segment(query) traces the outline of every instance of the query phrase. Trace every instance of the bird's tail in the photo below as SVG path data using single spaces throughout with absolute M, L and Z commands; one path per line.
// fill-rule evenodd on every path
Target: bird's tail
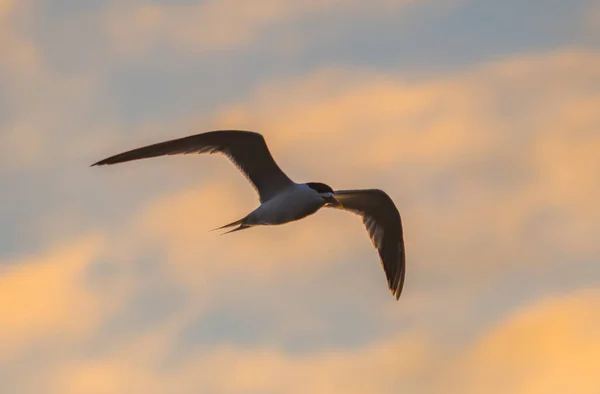
M 214 231 L 228 228 L 236 226 L 239 226 L 222 234 L 220 235 L 222 235 L 242 230 L 251 227 L 250 225 L 245 223 L 245 221 L 247 217 L 244 217 L 244 218 L 214 229 L 210 231 Z

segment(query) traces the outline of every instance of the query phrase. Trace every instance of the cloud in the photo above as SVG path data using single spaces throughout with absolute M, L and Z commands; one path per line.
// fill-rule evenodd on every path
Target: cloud
M 583 32 L 582 33 L 586 35 L 589 35 L 592 39 L 597 37 L 598 33 L 600 33 L 600 6 L 596 3 L 585 9 L 582 18 L 582 22 L 581 24 Z
M 358 218 L 334 210 L 276 229 L 258 229 L 223 237 L 206 231 L 242 216 L 258 205 L 254 192 L 231 163 L 221 156 L 186 157 L 184 166 L 203 165 L 211 171 L 189 179 L 201 185 L 167 189 L 111 223 L 111 238 L 93 237 L 57 244 L 30 261 L 11 264 L 0 279 L 0 297 L 10 306 L 0 320 L 5 360 L 23 356 L 25 346 L 58 338 L 70 351 L 47 350 L 38 384 L 48 390 L 64 393 L 126 392 L 152 394 L 166 391 L 243 393 L 360 392 L 439 392 L 439 383 L 449 392 L 480 392 L 495 388 L 525 394 L 570 386 L 591 394 L 598 387 L 586 364 L 596 352 L 598 294 L 590 291 L 538 302 L 521 310 L 523 299 L 507 307 L 508 318 L 488 326 L 473 316 L 477 301 L 490 304 L 489 294 L 470 300 L 481 284 L 505 287 L 504 276 L 494 277 L 527 261 L 545 285 L 548 272 L 589 272 L 561 256 L 584 258 L 596 257 L 594 205 L 599 188 L 595 180 L 598 116 L 595 111 L 598 56 L 594 54 L 559 52 L 477 67 L 469 72 L 428 81 L 407 81 L 392 75 L 378 77 L 368 71 L 328 70 L 297 80 L 274 82 L 245 100 L 221 111 L 214 124 L 264 130 L 275 157 L 291 175 L 304 174 L 307 180 L 338 180 L 334 187 L 369 187 L 380 184 L 394 196 L 404 215 L 411 274 L 405 300 L 376 307 L 358 299 L 358 284 L 372 281 L 389 300 L 376 255 Z M 268 326 L 278 318 L 264 319 L 262 330 L 275 338 L 249 346 L 220 340 L 208 345 L 177 341 L 193 321 L 210 319 L 210 309 L 260 297 L 257 288 L 265 291 L 265 309 L 285 316 L 285 327 Z M 330 297 L 358 308 L 368 305 L 374 325 L 403 324 L 384 335 L 367 337 L 360 345 L 294 352 L 283 350 L 281 343 L 303 329 L 327 332 L 328 316 L 337 321 L 346 304 L 305 307 L 333 291 L 319 281 L 328 274 L 336 277 L 335 290 L 347 289 L 341 298 Z M 100 296 L 83 277 L 97 259 L 117 265 L 116 276 L 135 278 L 142 301 L 137 305 L 134 295 L 116 290 Z M 162 319 L 137 322 L 139 305 L 158 307 L 142 295 L 158 291 L 156 279 L 182 291 L 184 300 Z M 460 315 L 478 339 L 451 346 L 435 337 L 439 323 Z M 115 318 L 116 306 L 141 327 L 114 329 L 107 339 L 97 339 Z M 306 291 L 297 298 L 272 296 L 291 289 Z M 373 259 L 370 267 L 345 274 L 364 264 L 364 255 Z M 464 323 L 446 321 L 444 327 L 451 331 Z M 462 256 L 469 257 L 459 264 L 446 263 Z M 398 307 L 414 311 L 401 316 Z M 319 159 L 306 161 L 306 152 Z M 180 164 L 170 157 L 172 169 Z M 115 182 L 123 181 L 116 169 Z
M 245 100 L 224 110 L 215 123 L 222 127 L 245 128 L 263 131 L 283 168 L 327 181 L 337 188 L 370 187 L 384 184 L 404 213 L 410 256 L 436 264 L 446 259 L 454 269 L 461 267 L 514 268 L 525 259 L 544 263 L 553 258 L 552 253 L 589 258 L 597 253 L 592 235 L 597 232 L 595 201 L 600 195 L 600 184 L 594 175 L 598 170 L 597 162 L 599 117 L 597 112 L 600 56 L 593 52 L 559 51 L 513 58 L 478 66 L 460 74 L 410 82 L 394 74 L 386 75 L 379 71 L 331 69 L 296 79 L 272 82 Z M 320 160 L 305 160 L 307 152 Z M 531 237 L 537 237 L 538 243 L 531 243 Z
M 0 81 L 2 88 L 0 95 L 1 112 L 0 121 L 0 172 L 10 172 L 37 167 L 45 159 L 55 160 L 57 145 L 63 153 L 66 140 L 70 140 L 70 147 L 79 146 L 78 141 L 83 130 L 94 130 L 99 126 L 90 124 L 90 113 L 96 102 L 100 77 L 88 71 L 80 73 L 76 72 L 61 73 L 49 62 L 47 45 L 31 31 L 30 26 L 40 22 L 34 4 L 28 1 L 21 1 L 10 10 L 11 15 L 4 23 L 0 23 L 0 48 L 3 54 L 0 64 Z
M 204 288 L 213 281 L 226 281 L 231 277 L 244 277 L 244 282 L 253 281 L 260 282 L 282 276 L 299 278 L 305 274 L 309 277 L 336 258 L 350 255 L 353 251 L 343 247 L 348 243 L 369 244 L 368 237 L 359 219 L 350 214 L 344 223 L 352 224 L 357 231 L 348 232 L 334 220 L 340 217 L 333 212 L 319 219 L 315 217 L 275 229 L 269 228 L 256 228 L 251 231 L 221 237 L 208 231 L 245 215 L 259 205 L 254 192 L 235 168 L 222 157 L 202 158 L 207 165 L 212 161 L 223 160 L 223 166 L 230 166 L 229 174 L 234 180 L 230 182 L 214 181 L 205 182 L 203 187 L 186 190 L 162 197 L 148 204 L 137 214 L 131 232 L 139 235 L 140 248 L 155 248 L 163 253 L 178 278 L 195 286 L 202 282 Z M 373 265 L 379 270 L 377 252 L 372 250 Z M 363 242 L 355 238 L 359 234 Z
M 600 123 L 595 107 L 598 101 L 597 84 L 600 59 L 594 52 L 559 51 L 481 65 L 465 72 L 424 80 L 408 80 L 376 70 L 326 70 L 295 79 L 273 81 L 245 99 L 224 109 L 212 122 L 215 128 L 248 128 L 263 132 L 277 161 L 297 181 L 325 181 L 335 188 L 382 187 L 391 194 L 403 214 L 409 261 L 409 276 L 428 279 L 439 292 L 452 284 L 447 275 L 455 275 L 472 285 L 498 283 L 499 274 L 517 274 L 524 265 L 555 272 L 594 272 L 587 262 L 597 256 L 594 235 L 597 231 L 594 205 L 600 190 L 596 177 L 597 128 Z M 215 157 L 163 159 L 120 167 L 113 174 L 127 173 L 129 177 L 102 178 L 104 188 L 134 188 L 135 168 L 151 168 L 152 177 L 166 177 L 168 172 L 196 174 L 199 161 L 210 169 L 208 180 L 189 175 L 179 188 L 161 190 L 162 196 L 135 206 L 135 212 L 127 212 L 110 225 L 126 228 L 119 246 L 130 259 L 149 248 L 168 261 L 168 271 L 192 289 L 200 289 L 199 284 L 243 277 L 256 283 L 279 282 L 287 274 L 301 281 L 342 264 L 358 264 L 358 256 L 369 261 L 374 283 L 383 284 L 377 256 L 357 216 L 327 211 L 303 221 L 275 229 L 257 229 L 220 238 L 206 231 L 241 217 L 256 207 L 256 197 L 241 175 L 224 157 Z M 183 129 L 179 120 L 176 128 L 169 123 L 138 129 L 144 143 L 180 136 L 163 130 Z M 96 133 L 87 142 L 70 145 L 78 149 L 107 143 Z M 407 281 L 407 295 L 427 291 L 424 282 Z M 245 261 L 241 264 L 213 264 L 217 261 Z M 572 258 L 586 263 L 571 268 Z M 87 90 L 73 81 L 74 91 Z
M 158 57 L 143 66 L 164 75 L 169 89 L 154 84 L 151 93 L 167 93 L 161 102 L 140 101 L 142 109 L 152 108 L 151 123 L 140 126 L 125 95 L 134 94 L 137 103 L 149 78 L 125 59 L 130 55 L 183 53 L 189 69 L 207 60 L 188 55 L 205 51 L 241 51 L 282 31 L 286 49 L 297 51 L 294 40 L 312 40 L 317 33 L 305 35 L 315 21 L 331 30 L 329 15 L 386 14 L 413 1 L 312 1 L 260 0 L 248 4 L 231 0 L 159 5 L 142 2 L 113 2 L 106 8 L 87 2 L 62 14 L 26 1 L 0 1 L 0 113 L 0 174 L 7 183 L 1 214 L 8 213 L 0 248 L 18 257 L 0 263 L 0 391 L 77 393 L 120 392 L 326 393 L 471 392 L 599 392 L 592 356 L 598 353 L 598 293 L 593 290 L 546 298 L 582 287 L 598 287 L 599 160 L 600 55 L 579 49 L 520 55 L 472 66 L 465 70 L 425 78 L 403 75 L 396 69 L 335 67 L 261 83 L 252 73 L 228 96 L 202 90 L 185 109 L 166 106 L 170 94 L 181 96 L 180 84 L 224 74 L 204 73 L 168 75 Z M 228 126 L 263 131 L 278 163 L 297 181 L 325 181 L 336 188 L 381 187 L 391 194 L 403 215 L 408 251 L 406 292 L 398 304 L 389 296 L 375 250 L 357 216 L 328 210 L 306 220 L 277 228 L 262 228 L 222 237 L 208 230 L 243 216 L 258 205 L 254 191 L 225 157 L 167 158 L 93 171 L 86 166 L 108 152 L 195 132 Z M 210 96 L 212 109 L 254 83 L 260 87 L 239 101 L 222 106 L 217 115 L 173 120 Z M 345 60 L 324 41 L 319 44 L 332 61 Z M 19 251 L 41 244 L 52 245 L 26 258 Z M 290 71 L 276 66 L 261 75 Z
M 600 338 L 597 333 L 600 329 L 600 293 L 595 290 L 582 290 L 575 293 L 559 297 L 548 297 L 523 308 L 490 330 L 466 353 L 458 369 L 450 369 L 450 374 L 454 376 L 453 383 L 443 382 L 454 389 L 449 392 L 464 393 L 504 393 L 509 392 L 518 394 L 553 393 L 575 392 L 585 394 L 597 393 L 600 388 L 600 379 L 595 372 L 595 360 L 600 351 Z
M 253 392 L 270 393 L 332 393 L 341 390 L 348 393 L 361 393 L 370 389 L 383 393 L 396 393 L 398 387 L 408 387 L 412 382 L 410 376 L 429 361 L 428 343 L 425 338 L 408 335 L 399 335 L 354 351 L 327 351 L 311 354 L 287 354 L 276 348 L 246 349 L 225 346 L 210 350 L 178 363 L 177 368 L 160 368 L 160 358 L 149 357 L 144 345 L 156 343 L 157 338 L 146 337 L 124 348 L 118 353 L 96 360 L 79 359 L 62 366 L 48 383 L 48 387 L 65 394 L 75 393 L 79 394 L 102 392 L 99 388 L 112 392 L 149 393 L 161 393 L 167 390 L 184 393 L 202 391 L 228 393 L 232 394 Z
M 8 94 L 12 110 L 4 122 L 0 123 L 0 163 L 4 170 L 14 170 L 40 169 L 41 164 L 57 164 L 56 151 L 63 153 L 59 159 L 63 160 L 86 152 L 86 147 L 81 142 L 94 132 L 102 131 L 103 123 L 99 125 L 90 125 L 90 121 L 85 114 L 94 104 L 97 97 L 98 87 L 95 77 L 88 75 L 73 75 L 67 76 L 56 74 L 46 69 L 38 69 L 18 75 L 13 75 L 14 79 L 7 83 L 7 90 L 3 93 Z M 86 130 L 85 133 L 78 130 Z
M 76 352 L 72 350 L 47 358 L 34 383 L 22 383 L 19 387 L 45 388 L 54 392 L 79 394 L 104 392 L 159 393 L 169 390 L 184 393 L 202 391 L 230 393 L 331 393 L 336 392 L 361 393 L 371 389 L 381 393 L 396 393 L 401 390 L 425 393 L 439 392 L 441 387 L 449 393 L 510 392 L 525 394 L 544 392 L 561 392 L 572 387 L 579 393 L 596 393 L 600 384 L 594 373 L 594 358 L 600 349 L 597 333 L 600 320 L 600 294 L 594 290 L 582 290 L 574 293 L 546 298 L 516 310 L 463 347 L 453 348 L 430 337 L 430 332 L 418 326 L 350 349 L 324 349 L 308 352 L 290 353 L 275 345 L 245 347 L 221 344 L 206 348 L 195 348 L 184 357 L 173 358 L 172 350 L 184 320 L 180 314 L 138 332 L 133 340 L 125 341 L 112 337 L 120 346 L 109 346 L 102 351 Z M 68 246 L 54 248 L 31 260 L 24 260 L 13 270 L 4 273 L 0 287 L 0 298 L 18 298 L 20 303 L 2 302 L 16 307 L 4 310 L 1 335 L 14 345 L 38 337 L 60 339 L 67 348 L 72 347 L 103 325 L 108 316 L 105 302 L 83 285 L 81 277 L 101 245 L 93 237 L 74 242 Z M 3 351 L 12 349 L 4 344 Z
M 9 72 L 19 75 L 35 71 L 39 67 L 40 59 L 40 55 L 37 47 L 26 35 L 22 33 L 18 27 L 18 22 L 22 19 L 11 19 L 16 14 L 25 14 L 28 8 L 28 4 L 22 5 L 15 7 L 13 2 L 9 0 L 0 0 L 0 21 L 3 21 L 0 25 L 0 46 L 4 55 L 0 61 L 0 78 L 4 77 L 4 72 Z
M 597 392 L 600 382 L 594 373 L 594 358 L 599 350 L 598 332 L 600 294 L 592 289 L 543 299 L 517 310 L 464 347 L 454 348 L 416 331 L 399 333 L 350 350 L 328 349 L 305 353 L 288 353 L 277 347 L 268 346 L 243 348 L 238 346 L 222 345 L 194 353 L 171 364 L 167 363 L 170 342 L 177 332 L 160 328 L 140 334 L 136 340 L 99 357 L 78 357 L 61 364 L 49 376 L 45 386 L 62 393 L 96 393 L 101 388 L 112 392 L 159 393 L 169 390 L 184 393 L 202 391 L 230 393 L 331 393 L 335 392 L 362 393 L 369 390 L 390 394 L 402 391 L 433 393 L 443 390 L 450 393 L 511 392 L 518 394 L 530 394 L 542 392 L 559 393 L 571 389 L 584 394 Z
M 239 48 L 251 43 L 263 35 L 274 25 L 287 23 L 314 13 L 322 13 L 332 9 L 337 11 L 370 12 L 406 5 L 409 1 L 392 1 L 382 0 L 371 2 L 367 8 L 362 2 L 354 0 L 332 0 L 322 1 L 312 0 L 301 2 L 286 0 L 263 0 L 246 3 L 233 0 L 213 0 L 195 4 L 160 5 L 152 4 L 137 4 L 112 7 L 106 14 L 105 25 L 109 35 L 117 45 L 129 53 L 144 53 L 154 45 L 166 44 L 180 50 L 217 50 L 221 51 Z
M 433 298 L 429 295 L 454 291 L 459 279 L 467 291 L 502 288 L 506 276 L 521 275 L 526 267 L 550 278 L 567 277 L 581 285 L 595 269 L 597 223 L 595 206 L 600 186 L 594 175 L 599 170 L 595 156 L 600 118 L 594 109 L 599 97 L 593 86 L 600 79 L 598 54 L 560 51 L 482 65 L 463 73 L 413 81 L 366 70 L 325 70 L 303 78 L 271 82 L 251 96 L 223 110 L 213 121 L 215 128 L 247 128 L 263 132 L 277 161 L 297 181 L 324 181 L 336 188 L 382 187 L 392 195 L 403 215 L 409 263 L 406 298 L 414 297 L 405 307 Z M 235 298 L 235 285 L 258 287 L 283 283 L 305 283 L 327 274 L 341 288 L 371 283 L 387 295 L 377 256 L 357 216 L 326 210 L 311 218 L 278 228 L 260 228 L 222 237 L 207 231 L 244 216 L 258 205 L 254 191 L 226 157 L 216 156 L 161 158 L 111 169 L 113 176 L 104 178 L 104 189 L 130 187 L 116 184 L 147 175 L 162 179 L 169 172 L 195 174 L 177 188 L 162 188 L 159 196 L 150 197 L 110 225 L 121 229 L 112 249 L 118 249 L 122 260 L 134 261 L 144 250 L 165 262 L 165 271 L 186 290 L 205 295 L 220 291 L 219 297 Z M 144 144 L 179 136 L 172 132 L 160 138 L 161 130 L 183 129 L 166 124 L 148 129 L 140 129 Z M 551 286 L 566 286 L 571 282 L 555 280 Z M 198 165 L 211 170 L 197 172 Z
M 97 236 L 77 240 L 70 244 L 59 245 L 35 257 L 21 259 L 11 262 L 2 262 L 2 270 L 0 278 L 0 299 L 3 309 L 0 319 L 0 335 L 3 339 L 0 344 L 3 357 L 9 357 L 15 349 L 42 339 L 55 338 L 71 338 L 80 335 L 87 335 L 92 327 L 98 323 L 98 317 L 104 307 L 102 299 L 85 286 L 85 274 L 93 260 L 98 254 L 101 241 Z
M 9 13 L 12 7 L 13 7 L 13 3 L 12 0 L 0 0 L 0 17 L 2 17 Z

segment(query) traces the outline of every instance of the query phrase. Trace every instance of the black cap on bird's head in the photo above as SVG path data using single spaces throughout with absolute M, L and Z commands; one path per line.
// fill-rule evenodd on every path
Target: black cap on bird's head
M 320 194 L 327 193 L 334 193 L 333 189 L 329 186 L 323 183 L 314 182 L 310 182 L 305 184 Z
M 323 183 L 315 182 L 310 182 L 305 184 L 318 193 L 325 200 L 325 204 L 336 207 L 342 207 L 342 205 L 334 196 L 334 191 L 330 186 Z

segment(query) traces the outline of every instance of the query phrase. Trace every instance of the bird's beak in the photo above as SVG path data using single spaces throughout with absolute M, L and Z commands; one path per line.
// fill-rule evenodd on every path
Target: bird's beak
M 331 196 L 326 199 L 326 205 L 338 208 L 343 208 L 343 205 L 333 196 Z

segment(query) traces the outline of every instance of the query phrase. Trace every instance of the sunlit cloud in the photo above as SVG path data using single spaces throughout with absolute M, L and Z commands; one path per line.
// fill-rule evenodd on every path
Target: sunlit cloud
M 582 15 L 582 19 L 583 33 L 593 38 L 597 38 L 597 36 L 600 32 L 600 5 L 596 4 L 592 4 L 590 8 L 585 10 L 584 14 Z
M 597 333 L 600 328 L 600 292 L 593 290 L 582 291 L 572 294 L 544 299 L 519 311 L 487 332 L 465 355 L 457 368 L 448 368 L 448 375 L 452 375 L 451 383 L 442 380 L 444 387 L 453 387 L 449 392 L 464 393 L 504 393 L 509 392 L 517 394 L 558 393 L 569 391 L 587 394 L 592 394 L 600 391 L 600 379 L 594 372 L 594 360 L 600 349 L 600 338 Z
M 352 254 L 352 250 L 345 247 L 349 242 L 358 245 L 371 245 L 360 220 L 352 214 L 343 222 L 354 226 L 356 231 L 346 231 L 347 226 L 335 222 L 340 217 L 331 212 L 320 219 L 313 218 L 276 228 L 256 228 L 245 232 L 221 237 L 209 230 L 237 219 L 236 215 L 241 218 L 259 205 L 252 191 L 242 192 L 224 181 L 207 183 L 201 188 L 188 190 L 158 199 L 142 209 L 132 227 L 143 245 L 163 253 L 177 277 L 198 290 L 218 281 L 227 282 L 229 277 L 244 277 L 246 283 L 250 281 L 288 280 L 284 278 L 312 275 L 320 270 L 327 261 Z M 374 269 L 380 270 L 377 253 L 373 249 L 371 258 Z M 236 176 L 236 170 L 232 168 L 230 176 Z M 362 242 L 355 238 L 360 234 Z
M 494 281 L 498 272 L 516 272 L 525 262 L 543 267 L 552 262 L 567 269 L 567 263 L 556 259 L 568 255 L 588 260 L 598 252 L 593 237 L 598 221 L 594 219 L 594 206 L 600 187 L 593 174 L 598 171 L 595 156 L 599 139 L 593 131 L 600 123 L 600 119 L 593 109 L 599 95 L 588 83 L 598 79 L 598 56 L 592 53 L 556 52 L 480 66 L 470 72 L 426 81 L 408 82 L 393 76 L 383 77 L 364 71 L 326 71 L 296 80 L 269 83 L 249 98 L 222 111 L 212 122 L 220 128 L 249 128 L 264 132 L 274 155 L 288 173 L 300 181 L 324 180 L 336 188 L 383 187 L 394 197 L 404 218 L 410 266 L 440 271 L 448 270 L 468 281 Z M 203 187 L 191 186 L 149 201 L 125 221 L 125 232 L 119 246 L 130 258 L 146 248 L 154 251 L 168 261 L 169 271 L 189 288 L 206 289 L 232 276 L 258 281 L 280 281 L 288 275 L 312 275 L 360 252 L 370 259 L 375 275 L 379 275 L 378 258 L 358 217 L 340 212 L 323 212 L 304 221 L 274 229 L 256 229 L 223 237 L 207 231 L 246 215 L 258 205 L 254 191 L 225 157 L 186 157 L 176 161 L 189 168 L 211 168 L 210 178 L 202 181 Z M 173 158 L 153 158 L 152 168 L 173 163 Z M 547 122 L 543 108 L 555 108 L 552 122 Z M 152 164 L 125 165 L 128 173 Z M 436 194 L 442 189 L 442 196 L 418 201 L 420 195 Z M 319 160 L 305 160 L 307 152 Z M 419 223 L 437 223 L 433 229 Z M 241 263 L 215 264 L 215 260 Z M 519 97 L 519 103 L 511 103 L 511 97 Z M 180 129 L 165 125 L 164 130 Z M 179 137 L 170 130 L 168 137 Z
M 597 160 L 599 116 L 594 110 L 600 98 L 594 86 L 600 81 L 598 54 L 582 52 L 556 52 L 506 60 L 478 67 L 466 73 L 427 81 L 407 82 L 395 76 L 384 77 L 379 73 L 365 71 L 329 70 L 296 80 L 279 82 L 266 87 L 249 99 L 224 111 L 218 123 L 231 127 L 248 127 L 265 131 L 284 163 L 337 182 L 336 188 L 353 187 L 359 182 L 366 187 L 376 186 L 369 178 L 375 176 L 385 180 L 393 174 L 395 181 L 387 187 L 410 218 L 407 230 L 416 254 L 437 260 L 443 255 L 449 257 L 459 249 L 471 258 L 452 263 L 468 265 L 491 264 L 510 267 L 535 247 L 527 245 L 529 221 L 545 210 L 553 210 L 558 216 L 549 218 L 557 230 L 541 229 L 555 248 L 563 247 L 565 253 L 574 253 L 572 242 L 589 257 L 596 252 L 594 241 L 589 236 L 596 227 L 594 201 L 600 194 L 600 184 L 594 175 L 598 170 Z M 422 192 L 435 193 L 436 188 L 444 189 L 446 203 L 442 206 L 435 201 L 416 203 Z M 474 233 L 489 247 L 484 250 L 472 250 Z M 436 222 L 436 232 L 415 225 Z M 415 204 L 412 213 L 402 206 L 412 200 Z M 308 151 L 320 160 L 304 160 Z M 437 244 L 435 253 L 425 245 Z
M 0 46 L 4 55 L 0 61 L 0 80 L 7 77 L 6 73 L 10 73 L 14 75 L 21 75 L 33 72 L 38 70 L 40 66 L 40 58 L 39 49 L 31 39 L 27 37 L 19 30 L 17 21 L 11 19 L 12 14 L 16 12 L 16 8 L 10 0 L 0 0 L 0 40 Z
M 0 0 L 0 17 L 2 17 L 7 14 L 11 9 L 13 5 L 13 4 L 12 0 Z
M 447 346 L 414 332 L 395 335 L 353 350 L 326 350 L 294 355 L 275 347 L 255 347 L 247 349 L 229 346 L 219 346 L 179 361 L 176 368 L 163 366 L 162 361 L 175 332 L 161 329 L 140 334 L 137 340 L 98 358 L 82 357 L 58 364 L 46 378 L 46 386 L 63 393 L 92 393 L 101 388 L 117 392 L 146 393 L 159 393 L 169 390 L 185 392 L 208 390 L 234 394 L 258 391 L 265 393 L 334 393 L 341 389 L 349 393 L 361 393 L 371 389 L 381 393 L 397 393 L 400 389 L 432 394 L 442 389 L 451 393 L 507 392 L 530 394 L 544 392 L 560 392 L 572 388 L 583 394 L 593 394 L 598 390 L 600 382 L 594 373 L 594 356 L 600 350 L 597 335 L 600 296 L 595 291 L 582 291 L 538 301 L 521 309 L 483 333 L 481 338 L 470 341 L 464 350 L 449 353 Z
M 51 338 L 72 338 L 81 335 L 85 336 L 98 322 L 98 317 L 104 307 L 102 298 L 94 294 L 85 286 L 85 274 L 93 259 L 98 255 L 101 244 L 101 239 L 90 237 L 67 244 L 57 246 L 39 256 L 21 259 L 13 262 L 2 262 L 3 269 L 0 273 L 0 301 L 3 311 L 0 317 L 0 330 L 2 354 L 6 357 L 12 354 L 10 350 L 34 341 Z
M 384 13 L 386 9 L 412 3 L 404 0 L 394 1 L 378 0 L 369 3 L 368 8 L 362 2 L 354 0 L 338 0 L 297 2 L 288 0 L 261 0 L 248 3 L 233 0 L 219 1 L 212 0 L 194 4 L 161 5 L 157 4 L 138 4 L 112 7 L 107 14 L 105 25 L 110 36 L 118 46 L 128 53 L 143 53 L 158 43 L 165 43 L 181 50 L 215 50 L 222 51 L 238 48 L 253 42 L 267 32 L 269 28 L 275 25 L 289 22 L 307 15 L 326 12 L 334 8 L 338 11 L 371 12 L 378 10 Z
M 420 1 L 294 1 L 289 0 L 168 2 L 78 2 L 74 9 L 55 2 L 0 0 L 0 175 L 2 183 L 0 249 L 0 391 L 9 393 L 54 392 L 67 394 L 196 392 L 243 393 L 390 393 L 571 392 L 596 394 L 600 389 L 593 362 L 598 353 L 599 301 L 598 288 L 600 169 L 600 54 L 586 46 L 533 45 L 533 50 L 507 54 L 506 48 L 471 63 L 413 73 L 399 59 L 407 45 L 424 49 L 433 42 L 419 27 L 444 21 L 435 4 L 410 14 L 414 21 L 398 21 L 412 37 L 378 36 L 369 29 L 387 14 L 399 15 Z M 262 131 L 277 162 L 295 181 L 323 181 L 337 189 L 379 187 L 390 193 L 402 214 L 406 238 L 408 271 L 405 292 L 398 303 L 389 294 L 377 255 L 358 216 L 331 209 L 287 226 L 253 229 L 225 236 L 209 230 L 242 217 L 259 205 L 256 194 L 235 167 L 223 156 L 164 157 L 105 168 L 88 168 L 92 162 L 125 149 L 221 127 Z M 449 19 L 469 18 L 491 9 L 462 2 Z M 318 42 L 308 33 L 314 22 L 338 37 Z M 180 96 L 182 84 L 202 91 L 169 107 L 168 100 Z M 384 39 L 399 46 L 398 55 L 383 54 L 376 44 Z M 224 58 L 240 62 L 221 74 L 213 72 Z M 427 67 L 430 59 L 415 50 L 415 67 Z M 365 25 L 350 30 L 342 15 L 362 20 Z M 596 12 L 591 8 L 585 19 L 593 32 Z M 273 65 L 262 73 L 244 71 L 265 66 L 255 56 Z M 348 47 L 365 61 L 348 60 Z M 285 45 L 272 45 L 271 38 L 280 34 Z M 203 90 L 208 79 L 216 80 L 212 90 Z M 170 62 L 185 64 L 175 73 Z M 306 48 L 317 45 L 327 56 Z M 187 99 L 189 107 L 174 108 Z
M 200 390 L 235 394 L 258 391 L 262 393 L 333 393 L 341 389 L 349 393 L 361 393 L 370 388 L 382 393 L 395 393 L 398 387 L 410 387 L 414 382 L 410 376 L 421 369 L 431 358 L 429 344 L 426 338 L 412 335 L 400 335 L 354 351 L 325 351 L 315 354 L 297 355 L 287 354 L 276 348 L 243 349 L 226 346 L 207 351 L 201 356 L 178 363 L 178 368 L 161 368 L 159 360 L 149 356 L 143 345 L 161 342 L 160 338 L 147 337 L 136 343 L 125 347 L 124 351 L 95 361 L 82 359 L 62 366 L 47 385 L 65 394 L 76 393 L 93 393 L 101 386 L 114 392 L 149 393 L 159 393 L 169 390 L 187 392 Z
M 7 18 L 6 23 L 0 24 L 0 45 L 3 55 L 0 61 L 0 81 L 2 88 L 0 95 L 0 102 L 7 104 L 0 122 L 0 166 L 3 171 L 28 169 L 40 165 L 41 161 L 54 156 L 54 149 L 60 144 L 62 152 L 75 150 L 76 143 L 67 144 L 67 141 L 78 142 L 81 131 L 90 129 L 85 113 L 91 109 L 97 96 L 99 76 L 88 73 L 78 73 L 62 74 L 49 66 L 46 51 L 27 29 L 28 24 L 35 25 L 35 16 L 34 5 L 26 0 L 14 6 L 14 18 Z M 70 147 L 65 151 L 64 146 Z

